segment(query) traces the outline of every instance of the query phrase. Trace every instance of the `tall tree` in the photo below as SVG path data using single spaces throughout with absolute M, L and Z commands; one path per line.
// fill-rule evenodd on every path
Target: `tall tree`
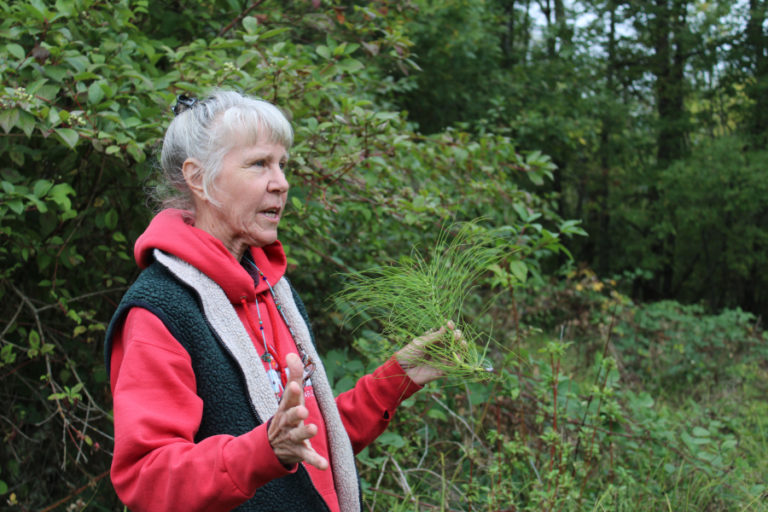
M 538 0 L 538 4 L 546 22 L 546 30 L 547 52 L 550 58 L 554 58 L 557 54 L 558 48 L 558 42 L 562 45 L 570 45 L 572 38 L 572 31 L 569 27 L 565 4 L 563 0 Z
M 689 128 L 688 116 L 685 107 L 686 88 L 684 71 L 688 55 L 687 16 L 688 0 L 655 0 L 653 6 L 649 6 L 648 27 L 650 34 L 653 52 L 651 72 L 655 75 L 655 93 L 659 127 L 657 133 L 657 158 L 661 168 L 670 163 L 685 156 L 688 151 L 687 139 Z
M 754 107 L 751 111 L 749 130 L 756 144 L 760 147 L 764 147 L 768 136 L 768 76 L 768 38 L 765 31 L 766 11 L 768 4 L 767 0 L 749 0 L 749 15 L 746 27 L 746 45 L 754 79 L 752 85 L 748 90 L 750 96 L 754 103 Z
M 610 173 L 613 162 L 614 150 L 611 137 L 617 129 L 614 110 L 604 109 L 601 117 L 598 152 L 600 173 L 598 175 L 595 201 L 598 206 L 595 210 L 597 227 L 599 231 L 593 238 L 596 252 L 591 260 L 595 262 L 596 269 L 602 276 L 609 271 L 609 258 L 612 241 L 610 226 L 611 222 L 611 211 L 608 203 L 610 195 L 611 181 Z M 609 0 L 607 4 L 608 30 L 606 45 L 605 89 L 610 92 L 615 90 L 616 60 L 616 24 L 617 12 L 614 0 Z

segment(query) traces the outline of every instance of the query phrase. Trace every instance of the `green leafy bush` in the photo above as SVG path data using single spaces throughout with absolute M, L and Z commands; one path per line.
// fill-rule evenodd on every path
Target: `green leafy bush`
M 735 309 L 716 314 L 674 303 L 635 304 L 613 283 L 588 272 L 560 273 L 568 238 L 585 234 L 578 222 L 560 217 L 561 197 L 541 191 L 556 186 L 555 164 L 540 151 L 519 148 L 515 140 L 480 123 L 474 133 L 461 126 L 421 135 L 392 99 L 417 87 L 408 31 L 412 5 L 353 5 L 346 2 L 241 2 L 230 0 L 152 5 L 145 1 L 32 0 L 0 3 L 0 318 L 1 427 L 5 442 L 0 449 L 0 500 L 17 510 L 119 510 L 108 480 L 112 432 L 109 390 L 101 349 L 104 328 L 123 290 L 137 273 L 129 248 L 152 214 L 144 190 L 153 184 L 155 154 L 176 93 L 203 94 L 212 87 L 232 87 L 277 102 L 292 118 L 297 136 L 289 168 L 292 202 L 280 234 L 288 252 L 291 278 L 307 302 L 335 391 L 343 391 L 377 362 L 378 325 L 368 325 L 353 333 L 342 327 L 344 311 L 327 300 L 344 285 L 338 274 L 359 271 L 434 246 L 445 223 L 481 218 L 507 232 L 516 250 L 487 271 L 478 290 L 466 299 L 467 318 L 481 332 L 493 332 L 505 350 L 489 351 L 498 378 L 488 383 L 446 381 L 410 398 L 387 433 L 359 457 L 366 507 L 377 510 L 636 510 L 639 502 L 649 510 L 762 510 L 765 468 L 765 336 L 756 318 Z M 759 185 L 752 161 L 727 168 L 720 178 L 744 184 L 745 200 L 737 213 L 760 217 Z M 664 176 L 677 208 L 680 232 L 694 239 L 698 232 L 688 221 L 701 200 L 678 201 L 676 176 L 699 180 L 692 163 Z M 751 235 L 731 222 L 722 237 L 741 252 L 728 255 L 740 280 L 760 261 L 745 244 Z M 521 134 L 557 122 L 539 112 L 514 121 Z M 575 125 L 559 123 L 570 145 L 581 147 Z M 492 290 L 505 289 L 489 309 L 485 308 Z M 711 204 L 707 183 L 697 192 Z
M 526 313 L 526 324 L 507 324 L 507 345 L 517 346 L 516 355 L 498 363 L 500 380 L 490 383 L 443 382 L 410 399 L 410 406 L 399 411 L 393 433 L 370 448 L 362 457 L 367 501 L 387 510 L 424 510 L 443 507 L 455 510 L 689 510 L 765 510 L 762 479 L 752 467 L 766 454 L 765 436 L 759 432 L 765 355 L 752 349 L 767 338 L 753 316 L 735 310 L 708 316 L 699 308 L 670 303 L 636 305 L 616 290 L 620 283 L 598 279 L 590 272 L 577 272 L 550 293 L 539 289 L 530 300 L 522 289 L 516 290 L 517 306 Z M 670 351 L 660 349 L 650 365 L 637 355 L 646 346 L 670 346 Z M 677 345 L 689 345 L 700 352 L 692 363 L 678 357 Z M 562 338 L 554 341 L 542 333 L 559 326 Z M 537 319 L 556 319 L 556 324 L 529 325 Z M 694 338 L 696 326 L 711 337 Z M 746 403 L 756 412 L 741 416 Z M 510 308 L 501 298 L 497 308 Z M 488 313 L 499 318 L 499 309 Z
M 112 442 L 109 386 L 103 366 L 101 345 L 104 329 L 123 290 L 137 274 L 130 247 L 150 219 L 152 205 L 146 200 L 146 188 L 153 185 L 156 153 L 176 93 L 200 95 L 215 87 L 235 88 L 276 102 L 293 120 L 296 134 L 289 171 L 292 204 L 280 235 L 288 250 L 291 276 L 312 310 L 315 327 L 323 352 L 351 344 L 352 334 L 338 329 L 341 316 L 324 301 L 341 286 L 337 273 L 367 267 L 390 256 L 408 253 L 413 243 L 434 240 L 444 219 L 464 220 L 488 214 L 496 225 L 511 225 L 523 249 L 515 270 L 537 275 L 560 250 L 561 237 L 575 231 L 558 217 L 550 201 L 535 194 L 535 184 L 551 173 L 551 164 L 542 155 L 530 159 L 508 138 L 489 134 L 480 138 L 456 129 L 426 137 L 414 132 L 403 112 L 388 109 L 387 94 L 407 85 L 391 78 L 391 70 L 412 68 L 398 10 L 386 14 L 367 7 L 340 10 L 334 1 L 316 8 L 309 2 L 273 3 L 261 7 L 230 0 L 191 3 L 165 2 L 160 9 L 143 1 L 33 0 L 0 3 L 0 243 L 0 372 L 3 384 L 1 429 L 7 441 L 0 450 L 0 490 L 3 500 L 23 510 L 72 505 L 112 510 L 118 506 L 107 481 Z

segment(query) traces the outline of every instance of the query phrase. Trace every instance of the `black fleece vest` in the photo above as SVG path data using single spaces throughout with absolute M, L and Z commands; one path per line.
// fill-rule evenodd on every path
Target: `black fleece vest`
M 197 384 L 197 394 L 203 399 L 203 414 L 200 427 L 195 437 L 195 442 L 220 433 L 237 436 L 247 433 L 268 419 L 259 417 L 248 396 L 244 375 L 235 359 L 224 346 L 206 320 L 196 292 L 179 281 L 158 262 L 145 269 L 124 296 L 108 327 L 105 345 L 106 366 L 109 373 L 113 335 L 132 307 L 141 307 L 155 314 L 190 355 Z M 237 511 L 272 512 L 329 511 L 328 507 L 312 484 L 306 469 L 300 465 L 297 472 L 271 481 L 259 489 L 251 499 L 236 509 Z M 292 289 L 297 306 L 309 327 L 306 311 L 296 292 Z

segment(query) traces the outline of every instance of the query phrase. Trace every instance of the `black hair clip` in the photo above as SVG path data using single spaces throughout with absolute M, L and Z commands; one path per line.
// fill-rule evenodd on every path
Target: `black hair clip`
M 189 97 L 183 94 L 177 96 L 177 100 L 176 105 L 173 106 L 172 110 L 175 116 L 177 116 L 183 112 L 194 107 L 194 105 L 198 103 L 197 99 L 193 97 Z

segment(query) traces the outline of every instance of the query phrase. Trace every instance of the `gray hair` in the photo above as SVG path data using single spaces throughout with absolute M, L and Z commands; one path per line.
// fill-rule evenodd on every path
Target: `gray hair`
M 214 204 L 218 205 L 211 193 L 215 189 L 214 182 L 219 173 L 222 158 L 239 143 L 255 143 L 263 141 L 282 144 L 288 151 L 293 141 L 293 131 L 290 123 L 281 111 L 269 102 L 232 91 L 219 90 L 178 114 L 169 125 L 164 137 L 160 160 L 164 182 L 155 192 L 163 207 L 173 207 L 190 210 L 194 208 L 193 196 L 183 176 L 182 167 L 185 160 L 191 158 L 199 161 L 204 196 Z

